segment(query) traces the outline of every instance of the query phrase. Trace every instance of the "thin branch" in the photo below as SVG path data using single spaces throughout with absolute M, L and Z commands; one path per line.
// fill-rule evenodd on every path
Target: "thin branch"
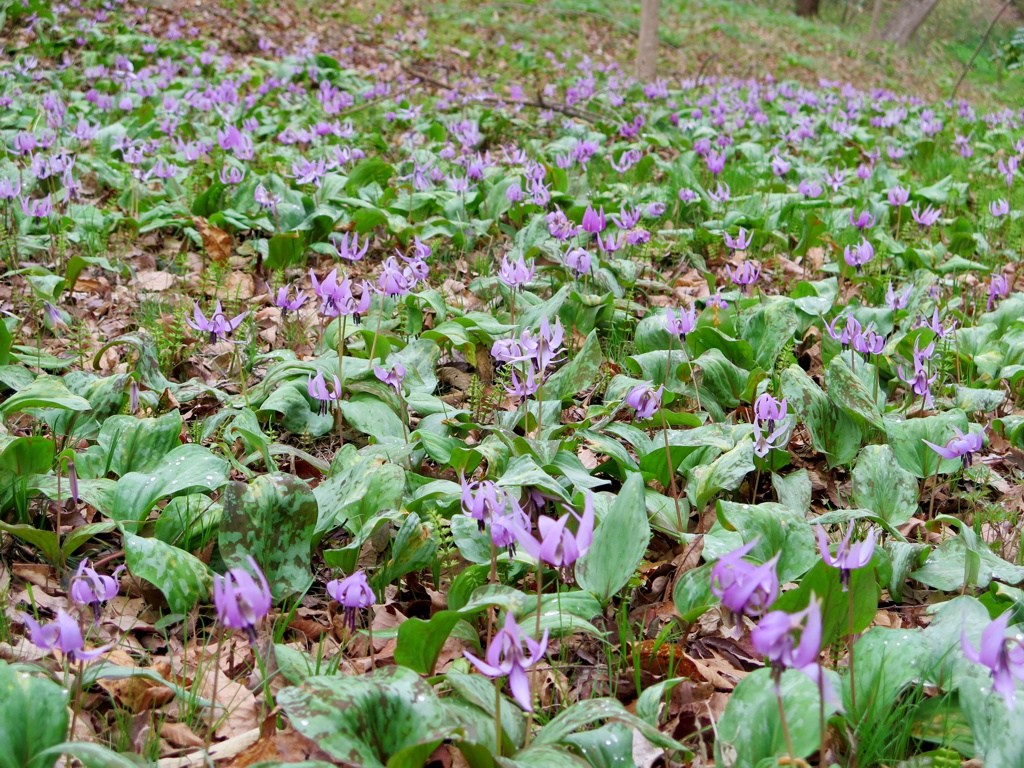
M 965 66 L 952 90 L 951 99 L 955 97 L 958 89 L 962 83 L 975 60 L 985 45 L 996 24 L 1005 11 L 1013 4 L 1013 0 L 1006 0 L 989 25 L 982 39 Z

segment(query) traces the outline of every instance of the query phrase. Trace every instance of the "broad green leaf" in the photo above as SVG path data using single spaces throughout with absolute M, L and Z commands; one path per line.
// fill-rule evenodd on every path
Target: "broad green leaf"
M 718 519 L 726 530 L 739 531 L 745 544 L 758 537 L 758 542 L 749 555 L 750 559 L 759 562 L 766 562 L 777 553 L 781 554 L 777 568 L 781 582 L 793 581 L 807 572 L 818 559 L 813 530 L 805 518 L 805 513 L 771 502 L 754 505 L 720 501 L 718 503 Z
M 535 736 L 533 745 L 552 745 L 566 742 L 567 737 L 582 730 L 596 722 L 606 721 L 622 723 L 639 732 L 655 745 L 668 749 L 678 750 L 689 759 L 692 755 L 686 748 L 644 720 L 631 713 L 616 700 L 609 698 L 595 698 L 580 701 L 564 709 Z
M 0 768 L 28 768 L 47 749 L 64 741 L 68 727 L 68 694 L 62 687 L 44 677 L 17 671 L 4 661 L 0 660 L 0 748 Z
M 437 552 L 438 544 L 416 513 L 409 513 L 405 518 L 392 544 L 390 557 L 373 577 L 371 583 L 378 595 L 382 595 L 386 585 L 407 574 L 425 568 L 433 563 Z
M 315 742 L 333 758 L 359 768 L 410 768 L 422 766 L 431 752 L 445 739 L 455 735 L 453 727 L 444 716 L 445 712 L 431 686 L 410 670 L 396 666 L 376 670 L 369 676 L 343 676 L 315 677 L 296 687 L 286 688 L 278 694 L 277 701 L 297 731 Z
M 801 324 L 792 301 L 787 298 L 781 298 L 766 304 L 760 304 L 745 320 L 741 336 L 753 349 L 756 362 L 762 369 L 772 370 L 784 347 L 791 342 Z
M 309 486 L 301 479 L 283 472 L 257 476 L 251 483 L 230 482 L 221 495 L 223 513 L 218 535 L 220 553 L 228 567 L 245 567 L 247 556 L 254 558 L 267 578 L 276 601 L 306 591 L 312 579 L 310 568 L 311 548 L 317 520 L 317 502 Z
M 144 579 L 159 589 L 166 599 L 171 610 L 176 613 L 186 614 L 197 602 L 208 600 L 212 590 L 212 574 L 204 563 L 189 553 L 167 544 L 157 539 L 144 538 L 125 531 L 125 557 L 129 570 L 134 576 Z
M 889 445 L 868 445 L 862 449 L 852 474 L 852 497 L 855 505 L 872 511 L 892 526 L 899 526 L 909 521 L 918 510 L 918 481 L 913 475 L 898 464 L 893 451 Z
M 463 698 L 483 710 L 492 720 L 496 714 L 494 683 L 481 675 L 467 674 L 452 670 L 445 675 L 446 680 Z M 526 723 L 521 709 L 503 694 L 500 713 L 503 733 L 515 749 L 521 747 L 525 741 Z
M 227 480 L 228 464 L 206 448 L 196 444 L 184 444 L 164 456 L 159 462 L 146 472 L 128 472 L 117 482 L 109 516 L 120 523 L 143 521 L 159 500 L 190 489 L 218 490 Z
M 67 755 L 75 758 L 87 768 L 138 768 L 138 763 L 134 760 L 97 743 L 79 741 L 59 744 L 52 747 L 37 755 L 37 759 L 44 760 L 43 765 L 47 762 L 44 758 L 56 758 L 62 755 Z
M 730 696 L 725 711 L 718 723 L 715 750 L 716 764 L 729 765 L 735 768 L 756 768 L 766 759 L 786 755 L 787 747 L 778 710 L 778 702 L 771 669 L 765 668 L 756 670 L 742 679 Z M 782 673 L 780 687 L 786 719 L 796 759 L 808 757 L 819 747 L 819 700 L 817 684 L 797 670 L 788 670 Z M 825 706 L 826 718 L 831 714 L 831 707 Z
M 55 446 L 52 440 L 41 436 L 30 436 L 28 437 L 17 437 L 5 445 L 0 455 L 0 469 L 6 469 L 18 476 L 23 477 L 38 474 L 46 474 L 52 469 L 55 455 Z M 67 481 L 65 480 L 65 498 L 67 495 Z
M 887 415 L 884 420 L 886 434 L 896 459 L 901 467 L 919 478 L 929 477 L 937 472 L 945 474 L 955 471 L 962 463 L 956 459 L 941 459 L 937 453 L 922 441 L 926 439 L 939 446 L 944 446 L 949 439 L 955 436 L 953 429 L 955 426 L 965 433 L 968 429 L 967 418 L 963 411 L 953 410 L 938 415 L 900 420 Z
M 724 490 L 737 490 L 746 476 L 755 469 L 753 461 L 753 441 L 745 440 L 740 442 L 733 448 L 717 458 L 709 465 L 702 465 L 694 468 L 690 473 L 691 479 L 687 486 L 686 491 L 695 510 L 702 511 L 707 503 L 718 493 Z
M 814 448 L 826 455 L 829 466 L 849 463 L 854 459 L 863 441 L 863 430 L 854 418 L 836 405 L 798 365 L 792 365 L 782 372 L 781 381 L 782 394 L 787 398 L 789 405 L 797 414 L 809 430 Z
M 361 393 L 357 393 L 347 400 L 340 403 L 346 424 L 378 441 L 383 437 L 396 438 L 401 441 L 404 436 L 404 427 L 401 417 L 389 406 L 381 400 L 371 395 Z
M 836 355 L 828 364 L 825 375 L 826 388 L 830 399 L 849 412 L 863 419 L 876 428 L 882 429 L 881 413 L 872 392 L 852 369 L 843 355 Z
M 47 375 L 40 375 L 27 387 L 17 392 L 0 404 L 0 413 L 5 417 L 13 413 L 22 412 L 30 408 L 53 408 L 76 411 L 87 411 L 91 409 L 91 405 L 88 400 L 72 393 L 60 378 Z
M 577 561 L 575 571 L 577 582 L 582 588 L 594 594 L 605 604 L 625 586 L 642 560 L 650 539 L 650 528 L 646 508 L 643 479 L 635 472 L 626 481 L 609 509 L 595 529 L 593 541 L 587 553 Z

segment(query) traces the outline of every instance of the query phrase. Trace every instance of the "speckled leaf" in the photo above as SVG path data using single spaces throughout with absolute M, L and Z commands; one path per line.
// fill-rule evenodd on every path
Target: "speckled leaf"
M 759 366 L 767 370 L 773 367 L 782 350 L 793 338 L 800 325 L 800 321 L 792 301 L 787 298 L 758 306 L 746 320 L 740 335 L 743 340 L 749 342 L 754 352 L 755 359 Z
M 125 532 L 125 557 L 130 573 L 149 582 L 163 593 L 171 610 L 176 613 L 186 614 L 198 601 L 208 601 L 212 588 L 212 574 L 206 565 L 191 554 L 156 539 L 144 538 Z
M 43 677 L 16 671 L 4 661 L 0 661 L 0 764 L 0 768 L 23 768 L 30 765 L 39 753 L 64 740 L 68 724 L 67 694 L 59 685 Z
M 146 517 L 159 500 L 190 489 L 203 489 L 212 491 L 221 487 L 227 481 L 228 463 L 204 447 L 194 444 L 185 444 L 165 455 L 158 465 L 146 472 L 128 472 L 117 482 L 109 516 L 120 522 L 140 522 Z
M 565 743 L 566 738 L 596 722 L 605 721 L 622 723 L 641 733 L 651 742 L 664 748 L 680 750 L 689 759 L 691 753 L 676 741 L 642 719 L 631 713 L 617 700 L 610 698 L 594 698 L 580 701 L 564 710 L 552 720 L 536 736 L 532 744 L 539 746 Z
M 54 408 L 77 411 L 87 411 L 92 407 L 88 400 L 72 393 L 58 376 L 40 375 L 28 386 L 6 399 L 0 406 L 0 413 L 5 417 L 10 414 L 21 412 L 28 408 Z
M 310 487 L 302 479 L 283 473 L 256 476 L 249 484 L 238 482 L 229 483 L 222 493 L 221 501 L 223 509 L 218 538 L 221 555 L 228 567 L 244 567 L 249 554 L 256 560 L 269 581 L 275 600 L 304 591 L 311 580 L 310 551 L 317 519 L 317 502 Z
M 377 669 L 371 676 L 325 676 L 311 678 L 300 686 L 283 689 L 277 699 L 295 729 L 315 742 L 333 758 L 359 768 L 420 768 L 440 741 L 457 735 L 455 728 L 446 723 L 445 713 L 431 686 L 410 670 L 400 667 Z
M 793 581 L 808 571 L 818 559 L 814 535 L 810 525 L 805 518 L 805 513 L 770 502 L 755 505 L 718 501 L 718 519 L 725 529 L 741 532 L 744 544 L 758 538 L 758 543 L 750 554 L 750 559 L 759 562 L 765 562 L 777 553 L 781 553 L 778 567 L 779 577 L 782 582 Z
M 542 397 L 564 398 L 586 389 L 592 385 L 604 360 L 597 331 L 593 330 L 586 338 L 580 350 L 570 362 L 551 375 L 544 385 Z
M 899 526 L 907 522 L 917 512 L 918 483 L 915 477 L 897 463 L 892 448 L 887 445 L 868 445 L 861 451 L 852 474 L 852 495 L 855 505 L 872 511 L 892 526 Z
M 379 511 L 401 508 L 406 486 L 406 473 L 401 467 L 377 457 L 361 457 L 355 465 L 341 470 L 318 485 L 314 491 L 319 510 L 319 518 L 316 529 L 318 535 L 344 524 L 352 532 L 360 531 L 364 521 Z
M 849 412 L 863 419 L 877 428 L 882 428 L 881 413 L 871 391 L 867 386 L 851 368 L 844 356 L 838 355 L 830 361 L 826 370 L 825 377 L 826 388 L 830 399 Z
M 746 475 L 755 469 L 753 461 L 753 441 L 744 440 L 709 464 L 697 466 L 690 472 L 691 478 L 687 485 L 687 494 L 695 510 L 701 511 L 714 495 L 724 490 L 734 490 L 739 487 Z
M 119 415 L 108 418 L 102 425 L 94 451 L 101 455 L 102 466 L 96 469 L 95 476 L 103 477 L 112 472 L 120 477 L 132 471 L 143 472 L 150 468 L 158 466 L 163 457 L 180 445 L 180 435 L 182 427 L 182 420 L 179 412 L 175 410 L 156 418 L 138 418 L 131 416 Z
M 781 389 L 789 404 L 807 427 L 811 435 L 814 448 L 826 455 L 829 466 L 849 463 L 853 460 L 863 441 L 863 430 L 856 420 L 834 403 L 798 365 L 792 365 L 784 371 L 781 377 Z

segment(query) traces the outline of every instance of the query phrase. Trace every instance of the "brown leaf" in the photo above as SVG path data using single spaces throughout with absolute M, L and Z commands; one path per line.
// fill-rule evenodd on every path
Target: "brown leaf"
M 326 753 L 313 741 L 294 731 L 278 732 L 267 738 L 261 739 L 243 751 L 227 764 L 225 768 L 246 768 L 259 762 L 270 761 L 285 763 L 295 763 L 310 760 L 331 761 L 330 756 Z
M 231 256 L 231 234 L 210 225 L 205 218 L 193 215 L 192 219 L 202 238 L 205 249 L 210 258 L 219 263 L 226 263 Z
M 197 736 L 187 724 L 178 722 L 179 723 L 164 722 L 160 727 L 160 736 L 175 746 L 184 748 L 193 747 L 197 747 L 201 748 L 205 746 L 204 740 Z
M 137 271 L 135 282 L 142 291 L 160 292 L 168 290 L 174 286 L 176 281 L 176 276 L 170 272 L 155 270 Z

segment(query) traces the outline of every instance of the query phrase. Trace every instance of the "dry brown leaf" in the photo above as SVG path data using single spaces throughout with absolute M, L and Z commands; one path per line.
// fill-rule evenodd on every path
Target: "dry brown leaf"
M 224 281 L 218 285 L 215 294 L 217 298 L 228 300 L 249 300 L 255 295 L 255 282 L 253 276 L 246 273 L 236 271 L 228 274 Z
M 326 753 L 313 741 L 294 731 L 276 733 L 268 738 L 263 738 L 247 748 L 226 764 L 225 768 L 246 768 L 259 762 L 270 761 L 285 763 L 295 763 L 310 760 L 319 760 L 330 761 L 331 757 Z
M 244 686 L 229 677 L 219 667 L 215 670 L 218 677 L 216 699 L 218 704 L 217 717 L 221 723 L 216 731 L 216 737 L 229 739 L 244 734 L 257 726 L 259 712 L 254 695 Z M 208 665 L 199 685 L 199 695 L 209 700 L 213 697 L 214 668 Z
M 231 238 L 230 234 L 209 224 L 205 218 L 193 215 L 192 219 L 202 238 L 205 249 L 210 258 L 219 263 L 227 262 L 231 254 Z
M 201 748 L 205 746 L 204 740 L 194 733 L 187 724 L 178 722 L 179 723 L 164 722 L 160 727 L 160 736 L 174 746 L 183 748 L 196 747 Z
M 165 271 L 150 270 L 136 272 L 135 284 L 143 291 L 159 292 L 171 289 L 176 284 L 176 276 Z

